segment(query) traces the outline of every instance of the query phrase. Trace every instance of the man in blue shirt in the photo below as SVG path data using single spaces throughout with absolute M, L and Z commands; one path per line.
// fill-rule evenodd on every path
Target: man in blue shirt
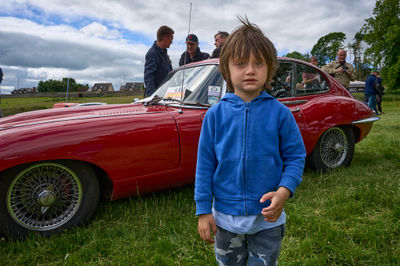
M 171 61 L 167 53 L 167 48 L 169 48 L 171 44 L 173 39 L 174 31 L 170 27 L 166 26 L 161 26 L 157 32 L 157 39 L 147 53 L 145 57 L 144 77 L 145 89 L 146 87 L 145 96 L 149 96 L 156 91 L 168 74 L 172 69 Z

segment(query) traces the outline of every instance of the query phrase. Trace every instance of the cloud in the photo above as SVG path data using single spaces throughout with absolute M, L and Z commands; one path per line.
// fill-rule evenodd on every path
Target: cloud
M 117 39 L 121 38 L 121 34 L 116 30 L 110 30 L 105 26 L 99 23 L 95 22 L 92 23 L 82 28 L 81 29 L 80 31 L 84 33 L 86 36 L 107 39 L 113 40 L 111 39 Z
M 40 80 L 53 79 L 60 79 L 67 76 L 74 77 L 78 82 L 92 84 L 96 82 L 108 82 L 112 80 L 119 86 L 121 82 L 116 82 L 124 77 L 139 80 L 143 75 L 135 74 L 143 72 L 144 55 L 148 48 L 145 44 L 130 44 L 115 30 L 110 30 L 105 26 L 98 23 L 92 23 L 80 29 L 76 29 L 69 26 L 48 26 L 40 25 L 25 19 L 7 18 L 0 18 L 0 23 L 7 26 L 5 31 L 0 30 L 0 63 L 3 67 L 4 77 L 3 85 L 8 83 L 17 87 L 22 85 L 32 87 L 23 82 L 24 76 L 32 80 L 35 87 Z M 16 73 L 16 67 L 20 70 Z
M 305 53 L 310 51 L 319 38 L 331 32 L 343 32 L 347 35 L 346 43 L 351 42 L 355 33 L 361 28 L 365 19 L 371 16 L 375 4 L 375 0 L 337 1 L 309 0 L 300 1 L 276 0 L 267 1 L 227 0 L 218 1 L 210 0 L 175 1 L 157 0 L 116 0 L 112 1 L 98 0 L 89 0 L 85 1 L 71 0 L 66 2 L 62 0 L 10 0 L 3 3 L 0 12 L 0 64 L 5 75 L 2 86 L 27 87 L 37 86 L 38 81 L 48 79 L 60 79 L 67 76 L 75 78 L 79 83 L 110 82 L 117 88 L 125 81 L 143 81 L 144 56 L 155 39 L 156 31 L 161 25 L 168 25 L 175 30 L 174 42 L 168 52 L 175 68 L 178 64 L 179 57 L 185 49 L 184 40 L 189 31 L 199 36 L 200 48 L 205 52 L 211 53 L 214 48 L 214 34 L 219 30 L 232 32 L 239 24 L 236 16 L 247 16 L 251 21 L 259 26 L 275 45 L 280 55 L 294 51 Z M 189 20 L 190 3 L 192 8 Z

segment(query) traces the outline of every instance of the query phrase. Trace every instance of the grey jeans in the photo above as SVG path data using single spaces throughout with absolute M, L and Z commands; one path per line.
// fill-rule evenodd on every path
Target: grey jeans
M 214 248 L 217 262 L 220 266 L 231 265 L 277 265 L 278 258 L 280 253 L 280 249 L 285 230 L 285 225 L 281 225 L 270 229 L 263 230 L 254 234 L 235 234 L 219 227 L 217 229 L 217 233 L 215 237 L 215 243 Z

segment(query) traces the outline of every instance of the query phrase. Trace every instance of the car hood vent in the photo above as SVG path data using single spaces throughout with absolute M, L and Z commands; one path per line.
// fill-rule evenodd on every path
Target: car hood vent
M 104 110 L 96 111 L 95 114 L 101 116 L 106 116 L 125 115 L 134 114 L 147 112 L 147 108 L 142 105 L 141 105 L 130 108 L 118 109 Z

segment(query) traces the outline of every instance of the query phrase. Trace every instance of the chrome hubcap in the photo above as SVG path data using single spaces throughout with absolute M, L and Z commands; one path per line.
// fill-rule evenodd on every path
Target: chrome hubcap
M 344 149 L 344 145 L 341 143 L 336 143 L 334 147 L 335 152 L 339 153 L 343 151 Z
M 46 207 L 52 206 L 55 202 L 56 200 L 56 196 L 54 192 L 53 191 L 45 190 L 41 192 L 40 192 L 38 196 L 38 202 L 41 206 Z

